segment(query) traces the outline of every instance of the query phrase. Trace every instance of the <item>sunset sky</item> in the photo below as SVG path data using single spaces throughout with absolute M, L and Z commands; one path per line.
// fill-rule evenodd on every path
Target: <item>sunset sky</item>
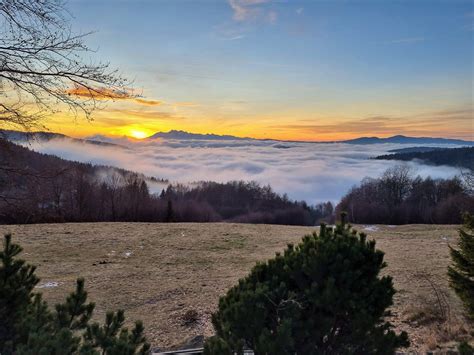
M 92 124 L 80 119 L 76 121 L 59 116 L 51 118 L 47 123 L 48 129 L 75 136 L 85 136 L 93 134 L 145 136 L 155 132 L 176 129 L 199 133 L 231 134 L 241 136 L 298 140 L 331 140 L 365 136 L 386 136 L 398 134 L 417 136 L 437 136 L 473 139 L 473 47 L 474 11 L 472 1 L 386 1 L 202 0 L 134 1 L 100 0 L 78 0 L 69 2 L 69 9 L 74 16 L 73 29 L 79 32 L 97 31 L 86 42 L 96 50 L 92 58 L 109 61 L 125 76 L 133 80 L 133 88 L 144 97 L 131 100 L 122 99 L 107 103 L 105 109 L 96 112 Z

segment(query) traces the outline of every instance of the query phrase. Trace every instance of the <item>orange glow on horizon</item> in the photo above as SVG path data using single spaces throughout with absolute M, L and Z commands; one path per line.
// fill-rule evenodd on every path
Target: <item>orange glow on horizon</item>
M 140 125 L 108 127 L 98 124 L 90 124 L 84 125 L 72 124 L 67 126 L 63 124 L 59 127 L 55 125 L 48 125 L 50 131 L 64 134 L 69 136 L 82 138 L 96 134 L 99 134 L 111 137 L 121 137 L 125 136 L 139 140 L 144 139 L 158 132 L 168 132 L 172 130 L 180 130 L 196 134 L 205 134 L 230 135 L 243 138 L 266 139 L 272 139 L 286 141 L 303 141 L 326 142 L 347 140 L 362 137 L 370 137 L 375 136 L 381 138 L 385 138 L 399 134 L 416 137 L 423 137 L 427 136 L 473 140 L 471 133 L 463 134 L 459 132 L 448 132 L 445 130 L 435 130 L 415 132 L 372 132 L 368 131 L 364 132 L 342 132 L 338 133 L 332 132 L 309 132 L 304 129 L 305 128 L 285 131 L 279 130 L 269 130 L 264 127 L 251 126 L 228 129 L 214 125 L 186 126 L 161 125 L 157 126 L 138 126 Z
M 127 136 L 136 139 L 143 139 L 157 132 L 167 132 L 171 130 L 180 130 L 198 134 L 232 135 L 238 137 L 295 141 L 341 141 L 360 137 L 375 136 L 382 138 L 397 135 L 417 137 L 429 136 L 473 140 L 473 131 L 472 110 L 466 109 L 407 113 L 400 117 L 391 115 L 377 116 L 359 115 L 355 116 L 320 113 L 285 112 L 284 114 L 231 114 L 216 116 L 209 114 L 207 109 L 203 112 L 189 111 L 185 108 L 177 112 L 166 110 L 166 107 L 146 107 L 142 105 L 138 108 L 130 109 L 130 103 L 125 106 L 116 103 L 104 109 L 94 112 L 94 121 L 88 121 L 80 117 L 76 119 L 67 113 L 52 115 L 44 123 L 48 130 L 74 137 L 82 138 L 97 134 L 113 137 Z

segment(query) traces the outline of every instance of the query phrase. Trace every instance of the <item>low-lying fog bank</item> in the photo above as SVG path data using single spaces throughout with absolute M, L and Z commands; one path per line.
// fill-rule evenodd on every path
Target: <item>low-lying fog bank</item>
M 46 142 L 29 142 L 27 146 L 36 151 L 49 154 L 53 154 L 65 159 L 115 166 L 176 182 L 186 183 L 200 180 L 224 182 L 232 180 L 253 180 L 263 184 L 270 184 L 277 193 L 287 193 L 290 198 L 314 203 L 328 200 L 336 202 L 355 184 L 365 177 L 377 177 L 387 168 L 400 163 L 396 161 L 370 160 L 370 158 L 407 145 L 399 144 L 382 144 L 360 145 L 337 143 L 306 143 L 248 140 L 193 140 L 159 139 L 143 141 L 120 140 L 119 144 L 126 144 L 129 149 L 122 149 L 118 147 L 82 144 L 66 139 L 53 139 Z M 459 169 L 444 166 L 438 167 L 425 165 L 418 162 L 408 162 L 415 174 L 437 178 L 446 178 L 459 174 Z M 161 190 L 161 185 L 155 188 Z

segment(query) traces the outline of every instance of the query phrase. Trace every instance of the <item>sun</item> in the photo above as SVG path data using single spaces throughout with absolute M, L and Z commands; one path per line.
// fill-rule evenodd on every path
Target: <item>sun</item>
M 138 139 L 142 139 L 147 137 L 149 135 L 145 132 L 140 130 L 134 129 L 133 129 L 129 131 L 129 135 L 134 138 Z

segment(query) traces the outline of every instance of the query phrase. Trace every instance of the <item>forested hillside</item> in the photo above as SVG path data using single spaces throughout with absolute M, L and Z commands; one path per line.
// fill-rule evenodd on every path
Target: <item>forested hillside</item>
M 397 166 L 388 170 L 380 178 L 365 178 L 359 185 L 352 188 L 342 199 L 336 208 L 337 212 L 346 211 L 351 222 L 356 223 L 385 224 L 435 223 L 440 224 L 457 224 L 462 222 L 462 212 L 474 212 L 474 197 L 466 182 L 459 177 L 448 179 L 441 179 L 423 178 L 419 176 L 414 176 L 406 166 Z
M 293 201 L 274 192 L 270 186 L 261 186 L 253 182 L 231 182 L 227 183 L 199 182 L 190 186 L 180 185 L 170 185 L 164 180 L 113 167 L 92 165 L 64 160 L 54 156 L 41 154 L 3 140 L 0 161 L 0 223 L 34 223 L 76 221 L 155 221 L 166 222 L 191 221 L 198 222 L 223 221 L 307 225 L 313 225 L 323 217 L 331 218 L 333 211 L 332 203 L 309 206 L 304 202 Z M 156 190 L 157 186 L 164 186 L 161 194 L 150 193 L 150 187 Z
M 474 170 L 474 147 L 468 147 L 464 148 L 455 148 L 437 149 L 430 151 L 425 151 L 407 152 L 385 155 L 378 156 L 374 159 L 387 160 L 392 160 L 409 161 L 417 159 L 432 165 L 443 165 L 459 167 Z

